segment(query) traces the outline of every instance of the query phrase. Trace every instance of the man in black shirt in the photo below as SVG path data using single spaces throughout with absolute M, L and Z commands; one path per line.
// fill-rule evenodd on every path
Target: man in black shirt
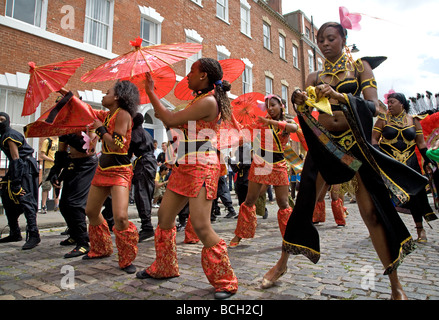
M 151 136 L 143 127 L 144 118 L 142 114 L 138 113 L 133 119 L 134 124 L 132 130 L 130 147 L 128 151 L 128 154 L 130 158 L 134 155 L 137 157 L 134 163 L 134 172 L 132 182 L 134 189 L 134 198 L 135 202 L 141 222 L 141 229 L 139 233 L 139 242 L 151 237 L 154 236 L 154 230 L 151 221 L 152 202 L 155 184 L 155 178 L 157 170 L 157 161 L 154 155 L 154 148 L 153 139 Z
M 18 221 L 20 214 L 24 213 L 27 223 L 27 230 L 26 242 L 22 248 L 23 250 L 32 249 L 40 243 L 40 237 L 36 219 L 38 207 L 38 188 L 39 170 L 37 162 L 33 156 L 34 150 L 26 141 L 23 135 L 10 127 L 10 118 L 8 114 L 0 111 L 0 148 L 6 156 L 9 162 L 9 167 L 5 177 L 2 178 L 2 192 L 1 196 L 7 219 L 10 230 L 9 236 L 0 239 L 0 243 L 21 241 L 22 237 Z

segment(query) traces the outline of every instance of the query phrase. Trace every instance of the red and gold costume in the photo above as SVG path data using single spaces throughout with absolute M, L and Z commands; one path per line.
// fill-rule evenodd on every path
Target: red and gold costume
M 183 134 L 179 141 L 175 163 L 167 185 L 167 189 L 187 197 L 197 197 L 202 187 L 206 187 L 206 199 L 211 200 L 216 199 L 218 182 L 221 170 L 219 155 L 217 148 L 217 136 L 220 126 L 220 113 L 216 119 L 208 122 L 201 120 L 194 121 L 181 127 Z M 209 281 L 214 287 L 216 291 L 227 291 L 234 294 L 238 288 L 238 282 L 230 263 L 225 242 L 221 240 L 210 248 L 203 247 L 201 256 L 203 269 Z M 155 236 L 156 261 L 144 271 L 153 278 L 166 278 L 179 276 L 176 247 L 176 228 L 164 230 L 157 226 Z M 186 107 L 188 108 L 196 101 L 206 96 L 205 94 L 197 97 Z M 193 233 L 192 240 L 198 240 L 197 236 Z
M 289 140 L 289 134 L 281 130 L 280 128 L 276 129 L 271 125 L 269 126 L 261 124 L 254 128 L 260 130 L 260 135 L 257 135 L 254 140 L 254 154 L 248 177 L 248 180 L 259 184 L 278 186 L 289 185 L 289 176 L 288 178 L 289 165 L 284 157 L 284 150 Z M 237 226 L 234 234 L 240 238 L 253 238 L 255 234 L 257 225 L 256 206 L 249 207 L 242 203 L 239 212 Z M 292 208 L 278 209 L 278 218 L 279 228 L 283 237 Z
M 219 122 L 220 114 L 218 118 L 212 121 L 208 122 L 202 120 L 194 121 L 181 127 L 184 137 L 180 137 L 177 152 L 176 162 L 168 182 L 167 189 L 187 197 L 197 197 L 202 187 L 206 187 L 206 199 L 211 200 L 215 199 L 217 195 L 217 188 L 221 170 L 219 156 L 216 147 L 216 135 L 207 137 L 202 136 L 202 131 L 210 133 L 216 133 L 219 129 Z M 194 99 L 187 108 L 196 100 L 198 99 Z
M 92 182 L 92 185 L 97 186 L 104 187 L 117 185 L 120 186 L 130 187 L 133 173 L 131 161 L 128 155 L 128 151 L 131 140 L 131 126 L 127 131 L 125 137 L 115 136 L 114 130 L 117 116 L 121 109 L 117 109 L 112 116 L 109 111 L 96 111 L 97 118 L 102 121 L 107 130 L 108 133 L 117 139 L 116 142 L 120 148 L 117 150 L 112 150 L 102 139 L 102 154 L 99 159 L 99 164 Z
M 102 121 L 108 132 L 116 140 L 117 150 L 112 150 L 102 138 L 102 154 L 99 159 L 99 163 L 92 184 L 93 186 L 102 187 L 121 186 L 130 188 L 133 172 L 131 162 L 128 154 L 128 150 L 131 139 L 131 126 L 127 131 L 125 137 L 119 136 L 114 130 L 117 117 L 121 109 L 117 109 L 112 115 L 107 111 L 96 111 L 97 118 Z M 137 228 L 130 220 L 128 228 L 124 230 L 118 230 L 113 226 L 113 232 L 116 238 L 116 245 L 118 249 L 118 255 L 119 265 L 122 269 L 129 266 L 135 260 L 138 250 L 137 244 L 139 239 Z M 113 250 L 110 231 L 106 222 L 96 226 L 89 225 L 90 249 L 88 256 L 91 258 L 101 257 L 111 255 Z
M 289 136 L 279 129 L 275 129 L 273 126 L 259 125 L 256 129 L 260 129 L 261 135 L 255 137 L 254 146 L 254 157 L 251 166 L 248 178 L 249 180 L 260 184 L 271 185 L 289 185 L 288 172 L 289 168 L 286 160 L 283 155 L 284 150 L 289 140 Z

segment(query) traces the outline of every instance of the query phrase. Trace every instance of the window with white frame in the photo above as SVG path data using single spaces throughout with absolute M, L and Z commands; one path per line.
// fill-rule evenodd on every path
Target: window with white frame
M 2 88 L 0 88 L 0 111 L 7 113 L 10 117 L 11 127 L 21 133 L 23 133 L 24 126 L 36 120 L 36 113 L 29 116 L 23 117 L 21 115 L 23 107 L 25 92 L 17 90 Z M 33 139 L 28 139 L 28 143 L 32 146 L 34 145 Z
M 317 58 L 317 62 L 318 70 L 323 70 L 323 62 L 321 58 Z
M 225 46 L 221 45 L 218 45 L 216 46 L 217 50 L 217 59 L 218 61 L 221 60 L 229 59 L 231 55 L 231 53 Z
M 294 44 L 292 48 L 293 60 L 293 66 L 297 68 L 299 67 L 299 50 L 297 46 L 295 45 Z
M 253 84 L 252 86 L 253 80 L 253 73 L 252 68 L 253 70 L 253 64 L 247 58 L 243 58 L 242 60 L 245 64 L 245 68 L 242 75 L 242 90 L 243 94 L 248 93 L 253 91 Z
M 309 73 L 311 73 L 315 71 L 314 62 L 314 55 L 312 51 L 310 50 L 308 50 L 308 59 L 309 69 Z
M 141 29 L 140 36 L 142 39 L 142 46 L 149 46 L 159 44 L 161 43 L 160 36 L 160 31 L 161 25 L 158 24 L 151 21 L 144 17 L 141 17 Z
M 85 21 L 84 42 L 104 49 L 111 50 L 112 32 L 112 25 L 114 5 L 114 0 L 87 0 L 86 5 Z
M 186 38 L 186 42 L 194 43 L 198 43 L 201 44 L 203 40 L 203 39 L 195 30 L 189 29 L 185 29 Z M 200 51 L 190 57 L 186 59 L 186 75 L 190 72 L 192 64 L 202 57 L 202 50 L 200 50 Z
M 270 77 L 266 76 L 265 79 L 265 91 L 266 95 L 272 94 L 273 92 L 273 79 Z
M 265 49 L 271 50 L 271 27 L 268 23 L 264 22 L 263 25 L 263 43 Z
M 146 46 L 155 45 L 161 44 L 161 26 L 164 19 L 156 10 L 150 7 L 140 6 L 139 7 L 141 14 L 140 32 L 140 36 L 143 40 L 142 42 L 142 46 Z
M 250 11 L 251 7 L 247 1 L 245 0 L 241 0 L 240 3 L 241 3 L 240 12 L 241 18 L 240 16 L 241 22 L 241 32 L 246 35 L 250 37 L 251 35 L 251 20 Z
M 284 35 L 280 34 L 279 35 L 279 41 L 280 57 L 281 59 L 286 60 L 286 39 Z
M 43 0 L 6 0 L 6 8 L 5 15 L 13 18 L 30 24 L 38 27 L 42 27 L 43 5 L 44 5 Z
M 217 17 L 225 21 L 228 21 L 229 17 L 229 11 L 228 4 L 228 0 L 217 0 L 216 2 L 217 4 L 216 9 L 217 7 L 216 13 Z
M 285 102 L 286 111 L 288 114 L 288 86 L 287 86 L 284 84 L 282 84 L 282 96 L 281 96 L 282 98 Z
M 202 0 L 190 0 L 193 2 L 201 6 L 202 6 Z
M 247 93 L 252 92 L 252 68 L 247 65 L 246 64 L 243 74 L 243 87 L 242 89 L 243 93 Z

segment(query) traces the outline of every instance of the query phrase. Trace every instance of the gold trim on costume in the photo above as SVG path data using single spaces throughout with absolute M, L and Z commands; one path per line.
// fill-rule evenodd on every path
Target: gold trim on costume
M 308 258 L 309 260 L 315 264 L 319 261 L 320 257 L 320 252 L 317 251 L 308 247 L 296 244 L 290 243 L 285 240 L 283 240 L 282 249 L 288 253 L 295 255 L 301 254 Z

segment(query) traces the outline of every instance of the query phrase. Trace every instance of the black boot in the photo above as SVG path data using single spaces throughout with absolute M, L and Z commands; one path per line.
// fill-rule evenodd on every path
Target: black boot
M 39 234 L 40 233 L 32 232 L 28 232 L 26 238 L 26 243 L 23 245 L 22 250 L 27 250 L 32 249 L 37 246 L 40 242 L 41 240 Z
M 139 242 L 143 242 L 142 241 L 152 237 L 154 237 L 154 230 L 145 229 L 141 229 L 141 231 L 139 233 Z
M 11 231 L 9 235 L 5 237 L 0 239 L 0 243 L 17 242 L 22 240 L 22 238 L 20 230 L 12 232 Z

